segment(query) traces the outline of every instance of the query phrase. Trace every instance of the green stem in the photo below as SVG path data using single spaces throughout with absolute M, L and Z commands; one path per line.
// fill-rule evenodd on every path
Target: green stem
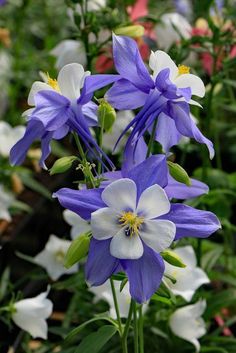
M 138 328 L 137 311 L 137 307 L 135 301 L 133 307 L 133 312 L 134 328 L 134 353 L 139 353 L 139 338 L 138 336 L 139 332 Z
M 99 146 L 102 150 L 103 139 L 103 135 L 104 125 L 105 116 L 103 116 L 101 120 L 101 124 L 99 136 Z M 102 170 L 102 154 L 100 154 L 100 159 L 101 159 L 98 164 L 98 175 L 100 175 Z
M 134 301 L 132 299 L 131 301 L 129 311 L 126 323 L 122 337 L 122 345 L 123 353 L 128 353 L 127 343 L 127 339 L 130 326 L 132 318 L 133 310 L 133 305 Z
M 120 334 L 122 337 L 122 324 L 120 316 L 119 308 L 117 299 L 116 292 L 113 279 L 111 277 L 110 280 L 111 287 L 113 298 L 116 313 L 119 329 Z
M 148 149 L 147 152 L 146 157 L 147 159 L 150 155 L 152 151 L 152 148 L 155 134 L 157 125 L 157 117 L 154 122 L 150 138 L 148 145 Z
M 82 161 L 86 161 L 86 158 L 81 144 L 78 136 L 76 133 L 73 133 L 74 138 L 79 152 L 80 156 L 82 159 Z
M 140 349 L 140 353 L 144 353 L 144 344 L 143 327 L 143 314 L 142 309 L 143 309 L 142 305 L 140 305 L 139 310 L 139 335 Z

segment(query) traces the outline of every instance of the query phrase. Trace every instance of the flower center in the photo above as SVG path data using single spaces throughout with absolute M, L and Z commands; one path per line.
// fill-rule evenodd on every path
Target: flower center
M 119 217 L 119 222 L 121 225 L 122 226 L 127 226 L 126 230 L 125 231 L 126 235 L 129 236 L 138 235 L 139 230 L 140 226 L 144 223 L 144 218 L 138 216 L 132 212 L 123 212 L 120 218 Z
M 50 77 L 48 73 L 47 74 L 47 84 L 51 86 L 55 91 L 60 92 L 60 88 L 59 87 L 58 82 L 57 80 Z
M 53 255 L 55 255 L 56 261 L 62 264 L 63 264 L 65 259 L 65 255 L 64 251 L 60 250 L 59 250 Z
M 178 68 L 178 75 L 189 74 L 190 72 L 190 67 L 183 65 L 179 65 Z

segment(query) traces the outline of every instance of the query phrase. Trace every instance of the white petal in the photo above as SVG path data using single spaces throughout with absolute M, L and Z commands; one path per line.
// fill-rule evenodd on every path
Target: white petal
M 175 83 L 178 88 L 183 88 L 190 87 L 192 92 L 192 95 L 195 95 L 200 97 L 204 97 L 205 93 L 205 87 L 203 81 L 198 76 L 191 74 L 181 74 L 183 75 L 179 75 L 175 80 Z
M 171 289 L 175 295 L 179 295 L 183 297 L 187 302 L 191 301 L 192 298 L 195 292 L 201 285 L 206 284 L 210 282 L 209 279 L 206 274 L 202 269 L 198 268 L 189 268 L 185 267 L 187 268 L 178 268 L 175 274 L 174 270 L 171 274 L 170 269 L 170 268 L 166 271 L 176 279 L 176 283 L 174 284 L 170 281 L 168 281 L 168 284 Z M 173 267 L 174 269 L 174 266 L 170 266 Z
M 174 62 L 168 54 L 163 51 L 159 50 L 155 51 L 157 52 L 151 52 L 149 63 L 150 68 L 153 70 L 153 75 L 154 79 L 155 79 L 159 72 L 164 69 L 169 68 L 170 70 L 170 79 L 172 80 L 176 79 L 175 78 L 178 74 L 178 68 Z
M 83 66 L 77 63 L 72 63 L 64 66 L 60 71 L 58 77 L 58 82 L 60 89 L 61 93 L 66 97 L 71 100 L 75 100 L 79 98 L 80 96 L 80 90 L 83 86 L 85 77 L 89 74 L 88 72 L 84 72 L 84 70 Z
M 114 210 L 119 212 L 126 211 L 134 211 L 136 207 L 136 201 L 137 191 L 136 184 L 130 179 L 125 178 L 115 181 L 106 187 L 106 188 L 103 192 L 101 197 L 105 204 Z
M 70 234 L 72 239 L 74 239 L 83 234 L 90 231 L 91 229 L 91 228 L 90 224 L 78 215 L 75 213 L 69 210 L 65 210 L 63 213 L 63 217 L 66 222 L 73 228 L 71 228 L 71 232 Z
M 197 349 L 199 349 L 199 347 L 197 339 L 201 337 L 206 333 L 206 329 L 205 324 L 201 316 L 205 310 L 206 306 L 206 302 L 203 300 L 195 304 L 186 306 L 176 310 L 171 316 L 169 322 L 170 327 L 173 333 L 177 336 L 181 338 L 194 344 Z
M 165 192 L 159 185 L 155 184 L 148 188 L 142 193 L 138 202 L 137 211 L 136 209 L 137 214 L 139 214 L 145 217 L 145 219 L 152 219 L 168 213 L 170 209 L 170 203 L 167 196 Z
M 51 86 L 44 82 L 39 81 L 35 81 L 32 86 L 28 96 L 28 105 L 33 106 L 35 105 L 34 97 L 39 91 L 44 90 L 53 90 L 53 88 Z
M 22 329 L 28 332 L 34 338 L 39 337 L 37 338 L 47 339 L 47 333 L 48 329 L 47 324 L 45 320 L 40 318 L 33 318 L 29 316 L 26 316 L 22 313 L 17 313 L 17 312 L 13 314 L 12 318 L 16 325 Z
M 109 208 L 102 208 L 92 213 L 91 218 L 91 223 L 92 233 L 94 238 L 99 240 L 103 240 L 108 239 L 114 236 L 119 230 L 118 219 L 119 217 L 116 212 Z
M 5 157 L 8 157 L 10 153 L 11 148 L 13 147 L 18 140 L 22 138 L 25 132 L 25 127 L 23 126 L 18 126 L 13 128 L 12 126 L 7 123 L 3 121 L 0 121 L 0 154 Z
M 166 220 L 148 220 L 142 225 L 139 234 L 142 239 L 145 243 L 147 245 L 151 248 L 158 253 L 159 253 L 170 246 L 174 239 L 176 231 L 176 227 L 174 223 L 170 221 Z
M 71 63 L 78 63 L 84 66 L 86 65 L 87 60 L 84 45 L 82 42 L 75 40 L 63 40 L 53 49 L 51 50 L 50 54 L 55 56 L 57 57 L 56 66 L 59 70 L 60 69 L 64 66 Z
M 180 256 L 184 263 L 187 267 L 191 267 L 193 268 L 197 266 L 197 261 L 195 253 L 193 247 L 189 245 L 186 245 L 188 246 L 178 247 L 171 251 L 173 251 L 179 256 Z
M 50 235 L 49 239 L 45 247 L 46 250 L 52 253 L 57 253 L 55 252 L 61 251 L 65 253 L 66 253 L 71 243 L 71 241 L 67 240 L 61 239 L 58 237 L 54 235 Z
M 119 259 L 139 259 L 143 254 L 143 246 L 142 241 L 141 241 L 139 236 L 135 235 L 131 236 L 126 236 L 125 233 L 125 229 L 123 228 L 113 237 L 111 241 L 110 248 L 111 255 Z

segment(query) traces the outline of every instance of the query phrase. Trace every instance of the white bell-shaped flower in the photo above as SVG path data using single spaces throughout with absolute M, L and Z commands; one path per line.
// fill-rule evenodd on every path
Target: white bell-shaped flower
M 56 65 L 55 65 L 57 69 L 60 69 L 65 65 L 73 63 L 78 63 L 84 66 L 86 66 L 87 61 L 85 49 L 83 43 L 79 41 L 75 40 L 67 39 L 69 40 L 63 40 L 54 47 L 50 52 L 50 54 L 56 57 Z
M 157 42 L 160 48 L 166 51 L 168 51 L 171 46 L 181 40 L 181 35 L 185 39 L 189 39 L 191 36 L 192 27 L 185 17 L 179 14 L 180 13 L 167 13 L 161 16 L 160 20 L 161 22 L 156 25 L 154 29 L 157 37 Z
M 61 275 L 66 274 L 71 274 L 77 272 L 78 267 L 75 265 L 68 269 L 64 268 L 64 262 L 66 253 L 71 243 L 71 241 L 61 239 L 54 235 L 51 235 L 44 249 L 40 253 L 35 256 L 34 261 L 45 269 L 53 281 L 57 280 Z
M 13 318 L 14 323 L 22 329 L 26 331 L 34 338 L 38 337 L 40 338 L 47 339 L 48 328 L 46 320 L 52 313 L 53 305 L 52 301 L 47 298 L 48 291 L 42 293 L 35 297 L 21 300 L 15 303 L 14 304 L 15 311 L 12 315 L 12 320 Z
M 193 344 L 196 348 L 196 352 L 200 352 L 200 344 L 198 340 L 201 337 L 206 334 L 206 328 L 205 323 L 201 316 L 204 312 L 206 308 L 206 300 L 201 300 L 196 303 L 192 305 L 188 305 L 176 310 L 170 317 L 169 321 L 169 325 L 173 333 L 177 336 Z
M 11 220 L 11 216 L 8 210 L 14 201 L 14 196 L 10 193 L 5 191 L 4 186 L 0 184 L 0 220 L 12 221 Z
M 4 157 L 8 157 L 10 153 L 11 148 L 13 147 L 18 140 L 22 138 L 25 132 L 25 127 L 23 126 L 11 127 L 8 123 L 4 121 L 0 121 L 0 154 Z
M 185 247 L 180 247 L 173 250 L 181 259 L 186 266 L 185 268 L 181 268 L 173 266 L 166 262 L 165 263 L 165 274 L 169 275 L 177 281 L 174 285 L 170 280 L 166 279 L 168 285 L 174 294 L 182 296 L 188 303 L 192 298 L 195 292 L 201 285 L 209 283 L 210 281 L 206 273 L 199 267 L 197 267 L 197 263 L 196 256 L 192 247 L 193 246 L 183 246 Z

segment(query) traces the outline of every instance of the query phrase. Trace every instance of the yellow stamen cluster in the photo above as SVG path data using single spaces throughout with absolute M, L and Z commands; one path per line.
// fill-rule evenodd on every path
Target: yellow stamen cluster
M 130 236 L 137 235 L 138 235 L 139 229 L 143 222 L 144 222 L 144 218 L 138 216 L 132 212 L 123 212 L 121 217 L 119 219 L 121 226 L 127 226 L 128 229 L 130 233 Z
M 178 74 L 180 75 L 185 74 L 189 74 L 190 72 L 190 67 L 183 65 L 179 65 L 178 68 Z
M 47 74 L 47 84 L 51 86 L 55 91 L 60 92 L 60 88 L 59 87 L 58 82 L 57 80 L 50 77 L 48 73 Z

